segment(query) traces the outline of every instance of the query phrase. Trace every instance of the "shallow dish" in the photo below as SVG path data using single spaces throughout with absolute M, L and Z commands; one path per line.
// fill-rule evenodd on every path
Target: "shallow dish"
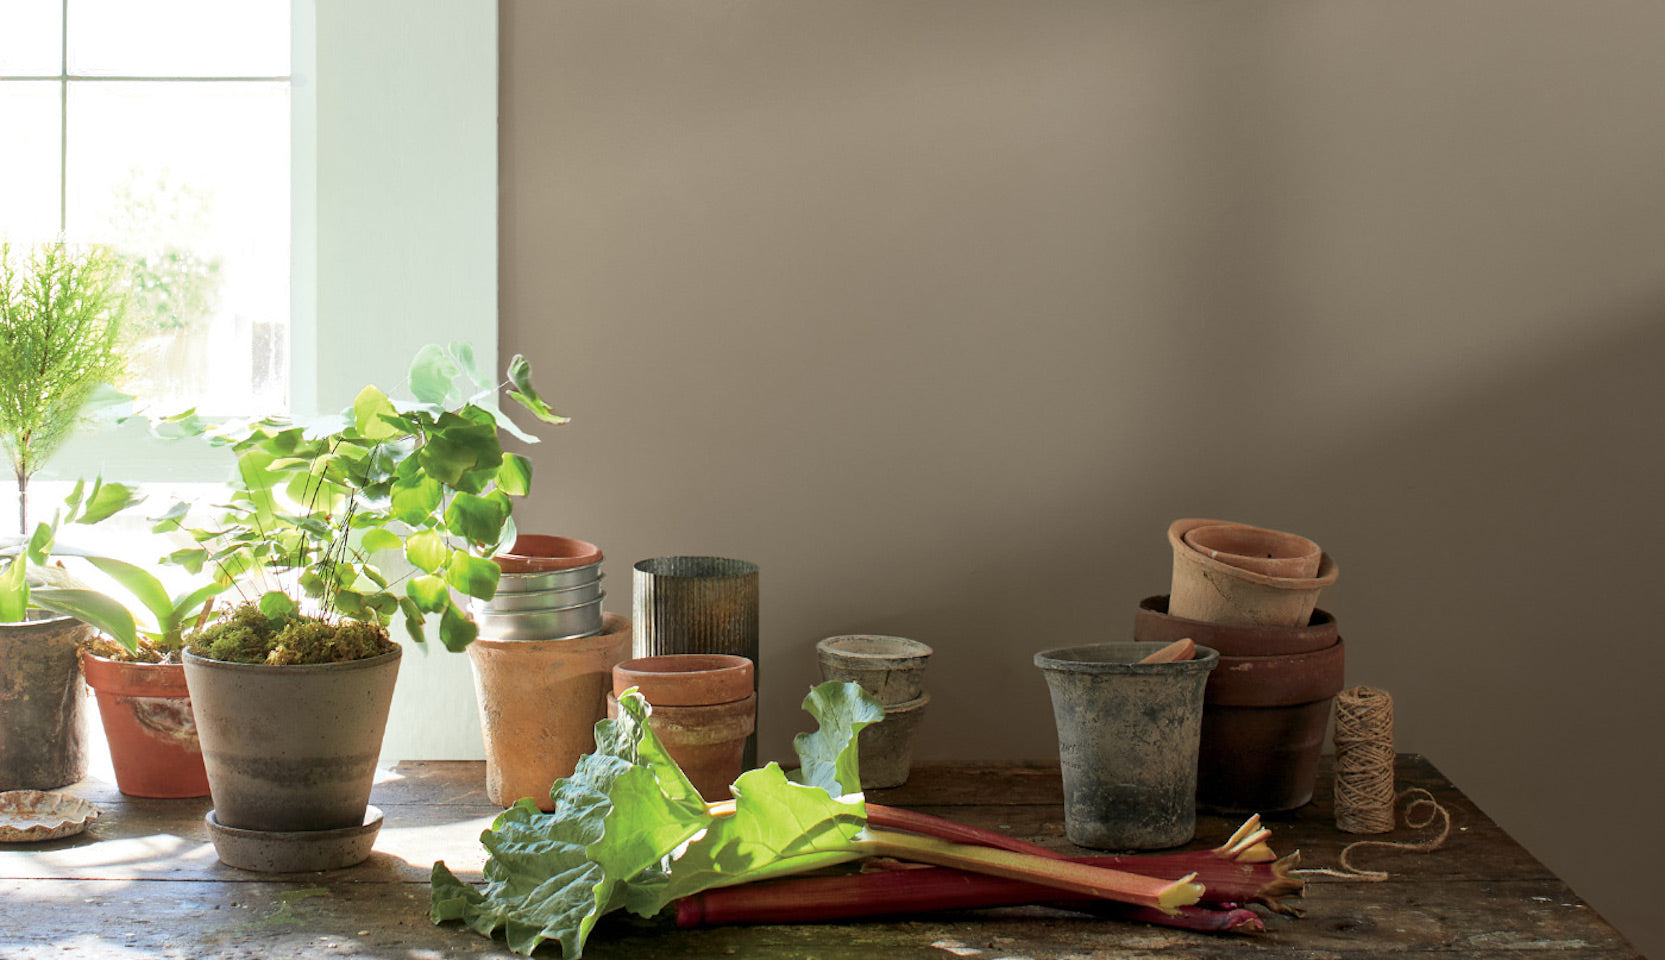
M 37 842 L 78 834 L 99 817 L 101 810 L 90 802 L 64 794 L 32 790 L 17 790 L 0 793 L 0 843 Z

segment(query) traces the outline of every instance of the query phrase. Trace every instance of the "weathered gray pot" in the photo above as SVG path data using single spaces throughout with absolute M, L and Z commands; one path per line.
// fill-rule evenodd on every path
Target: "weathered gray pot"
M 902 786 L 910 774 L 915 736 L 930 700 L 929 694 L 922 693 L 915 700 L 895 705 L 886 704 L 884 720 L 861 729 L 857 739 L 860 780 L 863 789 L 875 789 Z
M 77 643 L 92 639 L 94 628 L 67 616 L 0 625 L 0 791 L 18 789 L 50 790 L 84 779 L 87 770 L 85 701 L 87 693 L 77 652 Z
M 1162 645 L 1153 643 L 1108 643 L 1043 651 L 1033 656 L 1050 689 L 1059 740 L 1067 837 L 1076 845 L 1098 849 L 1161 849 L 1186 843 L 1194 837 L 1198 751 L 1206 680 L 1220 658 L 1214 649 L 1198 646 L 1195 660 L 1143 665 L 1136 662 Z
M 276 666 L 227 663 L 185 653 L 185 669 L 218 825 L 241 830 L 281 832 L 362 828 L 401 657 L 400 649 L 377 657 L 343 663 Z
M 907 638 L 879 635 L 843 635 L 825 638 L 818 642 L 816 650 L 823 680 L 858 683 L 887 708 L 917 700 L 923 692 L 923 675 L 933 650 L 926 644 Z

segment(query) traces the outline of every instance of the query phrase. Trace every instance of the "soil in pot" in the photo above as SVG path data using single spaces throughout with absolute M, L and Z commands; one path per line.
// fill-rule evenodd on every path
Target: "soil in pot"
M 87 772 L 85 689 L 77 647 L 91 640 L 95 629 L 69 617 L 52 617 L 0 625 L 0 791 L 19 789 L 51 790 L 83 779 Z
M 83 652 L 82 661 L 87 682 L 96 694 L 119 791 L 130 796 L 153 798 L 184 798 L 209 796 L 210 791 L 182 663 L 128 663 Z

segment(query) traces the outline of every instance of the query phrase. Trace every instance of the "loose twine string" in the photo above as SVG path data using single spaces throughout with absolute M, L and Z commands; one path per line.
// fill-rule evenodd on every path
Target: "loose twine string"
M 1317 868 L 1301 870 L 1301 874 L 1361 882 L 1382 882 L 1391 878 L 1386 871 L 1360 869 L 1352 864 L 1349 857 L 1361 847 L 1382 847 L 1412 852 L 1427 852 L 1441 848 L 1450 834 L 1450 815 L 1427 790 L 1417 787 L 1394 793 L 1393 700 L 1386 691 L 1358 685 L 1337 695 L 1334 740 L 1336 746 L 1335 817 L 1338 829 L 1351 833 L 1387 833 L 1395 828 L 1395 806 L 1399 801 L 1409 799 L 1404 811 L 1405 826 L 1418 830 L 1441 820 L 1439 832 L 1421 841 L 1360 840 L 1346 846 L 1338 856 L 1341 869 Z

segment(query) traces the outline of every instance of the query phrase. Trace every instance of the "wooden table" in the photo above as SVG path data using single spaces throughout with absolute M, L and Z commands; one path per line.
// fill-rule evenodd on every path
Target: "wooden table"
M 125 799 L 108 783 L 90 780 L 67 790 L 100 804 L 104 815 L 85 835 L 41 844 L 0 847 L 0 959 L 83 958 L 366 958 L 425 960 L 453 957 L 512 957 L 505 947 L 452 924 L 438 928 L 428 921 L 428 873 L 433 860 L 444 859 L 464 879 L 478 879 L 483 853 L 476 838 L 497 811 L 483 795 L 483 763 L 451 762 L 402 764 L 377 784 L 372 798 L 387 819 L 370 862 L 328 874 L 262 876 L 223 866 L 215 857 L 202 819 L 209 802 Z M 1100 919 L 1039 906 L 924 916 L 895 922 L 680 930 L 669 924 L 609 916 L 589 941 L 587 958 L 763 957 L 868 960 L 872 958 L 1211 958 L 1273 956 L 1312 959 L 1426 955 L 1501 960 L 1550 952 L 1566 960 L 1640 957 L 1625 939 L 1472 804 L 1423 757 L 1399 757 L 1399 787 L 1427 787 L 1452 814 L 1448 845 L 1435 853 L 1361 852 L 1354 862 L 1392 873 L 1387 883 L 1310 880 L 1301 919 L 1269 916 L 1263 934 L 1210 935 Z M 906 787 L 869 793 L 875 801 L 937 813 L 1065 850 L 1057 764 L 920 766 Z M 1300 848 L 1304 866 L 1332 866 L 1350 837 L 1333 829 L 1326 771 L 1314 802 L 1296 813 L 1267 817 L 1278 854 Z M 1236 826 L 1236 818 L 1200 816 L 1197 847 L 1215 846 Z M 1387 838 L 1414 839 L 1418 832 L 1401 829 Z

